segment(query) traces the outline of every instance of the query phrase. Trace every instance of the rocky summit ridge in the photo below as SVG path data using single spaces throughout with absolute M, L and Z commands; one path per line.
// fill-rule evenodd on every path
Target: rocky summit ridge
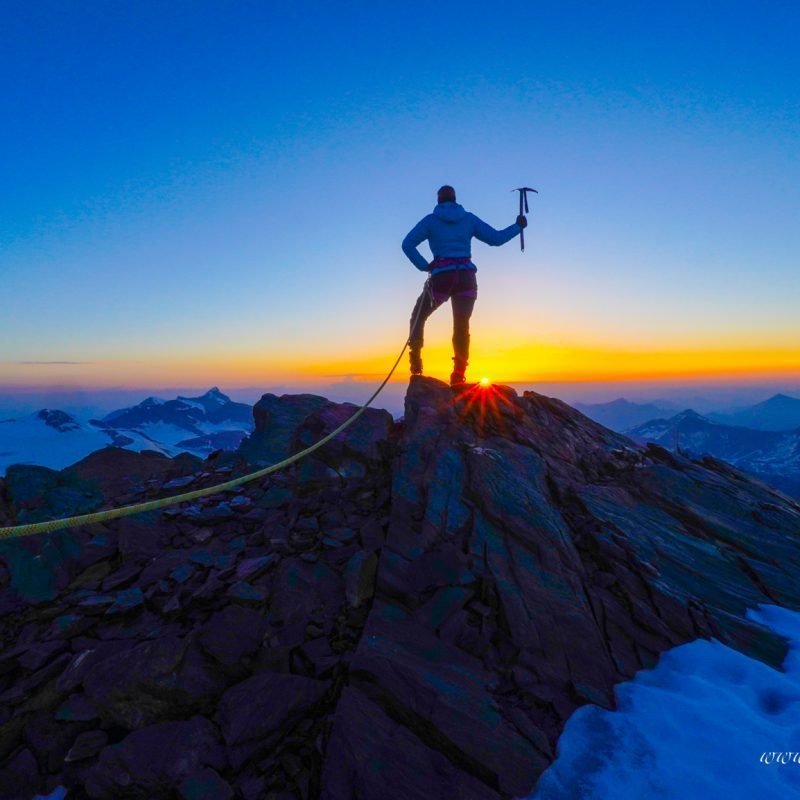
M 720 462 L 682 457 L 609 431 L 557 400 L 500 386 L 456 391 L 431 378 L 413 378 L 402 422 L 372 408 L 335 440 L 284 472 L 196 502 L 89 527 L 0 544 L 0 780 L 6 798 L 26 798 L 66 786 L 70 798 L 255 798 L 397 799 L 526 797 L 555 756 L 557 739 L 573 710 L 588 702 L 614 707 L 614 685 L 655 664 L 661 651 L 700 637 L 712 637 L 778 668 L 786 652 L 785 640 L 744 616 L 747 608 L 767 602 L 800 609 L 800 505 Z M 254 408 L 255 430 L 236 452 L 174 458 L 107 448 L 60 472 L 38 467 L 12 466 L 0 486 L 0 526 L 80 512 L 209 486 L 296 452 L 330 432 L 356 409 L 311 395 L 264 396 Z

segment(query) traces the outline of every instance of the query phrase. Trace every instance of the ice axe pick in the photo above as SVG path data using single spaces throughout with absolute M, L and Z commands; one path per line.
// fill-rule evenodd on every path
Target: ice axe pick
M 526 215 L 529 211 L 527 193 L 530 192 L 538 193 L 538 190 L 528 187 L 522 187 L 515 189 L 510 190 L 520 192 L 519 199 L 519 215 L 523 215 L 523 208 Z M 524 230 L 521 230 L 520 237 L 521 251 L 524 251 Z

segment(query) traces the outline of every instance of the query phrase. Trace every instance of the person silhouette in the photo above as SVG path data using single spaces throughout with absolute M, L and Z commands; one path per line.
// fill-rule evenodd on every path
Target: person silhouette
M 469 323 L 477 297 L 476 267 L 471 258 L 471 241 L 473 237 L 494 247 L 505 244 L 519 234 L 527 225 L 526 217 L 520 214 L 512 225 L 502 230 L 495 229 L 457 203 L 455 189 L 445 184 L 437 191 L 437 204 L 432 213 L 426 216 L 407 234 L 402 243 L 402 251 L 420 271 L 429 272 L 430 278 L 416 302 L 411 317 L 409 344 L 409 365 L 412 376 L 422 374 L 423 369 L 421 353 L 426 319 L 441 305 L 450 298 L 453 312 L 453 334 L 454 368 L 449 380 L 452 386 L 463 384 L 468 363 L 470 342 Z M 426 239 L 434 258 L 429 264 L 417 248 Z

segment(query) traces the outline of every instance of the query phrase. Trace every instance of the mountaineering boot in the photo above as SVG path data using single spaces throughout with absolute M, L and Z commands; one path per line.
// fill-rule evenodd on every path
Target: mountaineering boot
M 409 367 L 412 375 L 421 375 L 423 371 L 423 366 L 421 356 L 421 350 L 419 347 L 411 346 L 409 350 Z
M 470 343 L 470 334 L 457 326 L 452 339 L 454 355 L 453 359 L 454 363 L 454 368 L 450 378 L 450 385 L 455 386 L 465 383 L 465 371 L 468 364 L 468 360 Z
M 450 386 L 456 386 L 465 383 L 465 372 L 468 362 L 464 359 L 456 356 L 453 357 L 454 367 L 450 377 Z

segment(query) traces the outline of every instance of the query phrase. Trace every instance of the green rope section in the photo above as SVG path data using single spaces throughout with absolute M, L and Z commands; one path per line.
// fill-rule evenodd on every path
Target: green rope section
M 126 506 L 72 517 L 0 528 L 0 540 L 17 538 L 40 533 L 49 533 L 59 530 L 100 522 L 162 508 L 179 503 L 218 493 L 257 479 L 282 469 L 296 462 L 320 448 L 343 431 L 358 419 L 380 393 L 388 382 L 396 369 L 410 341 L 410 337 L 406 341 L 392 368 L 378 388 L 364 404 L 357 409 L 355 413 L 322 439 L 300 452 L 272 465 L 216 485 L 178 495 Z M 422 303 L 411 327 L 413 331 L 422 308 Z

